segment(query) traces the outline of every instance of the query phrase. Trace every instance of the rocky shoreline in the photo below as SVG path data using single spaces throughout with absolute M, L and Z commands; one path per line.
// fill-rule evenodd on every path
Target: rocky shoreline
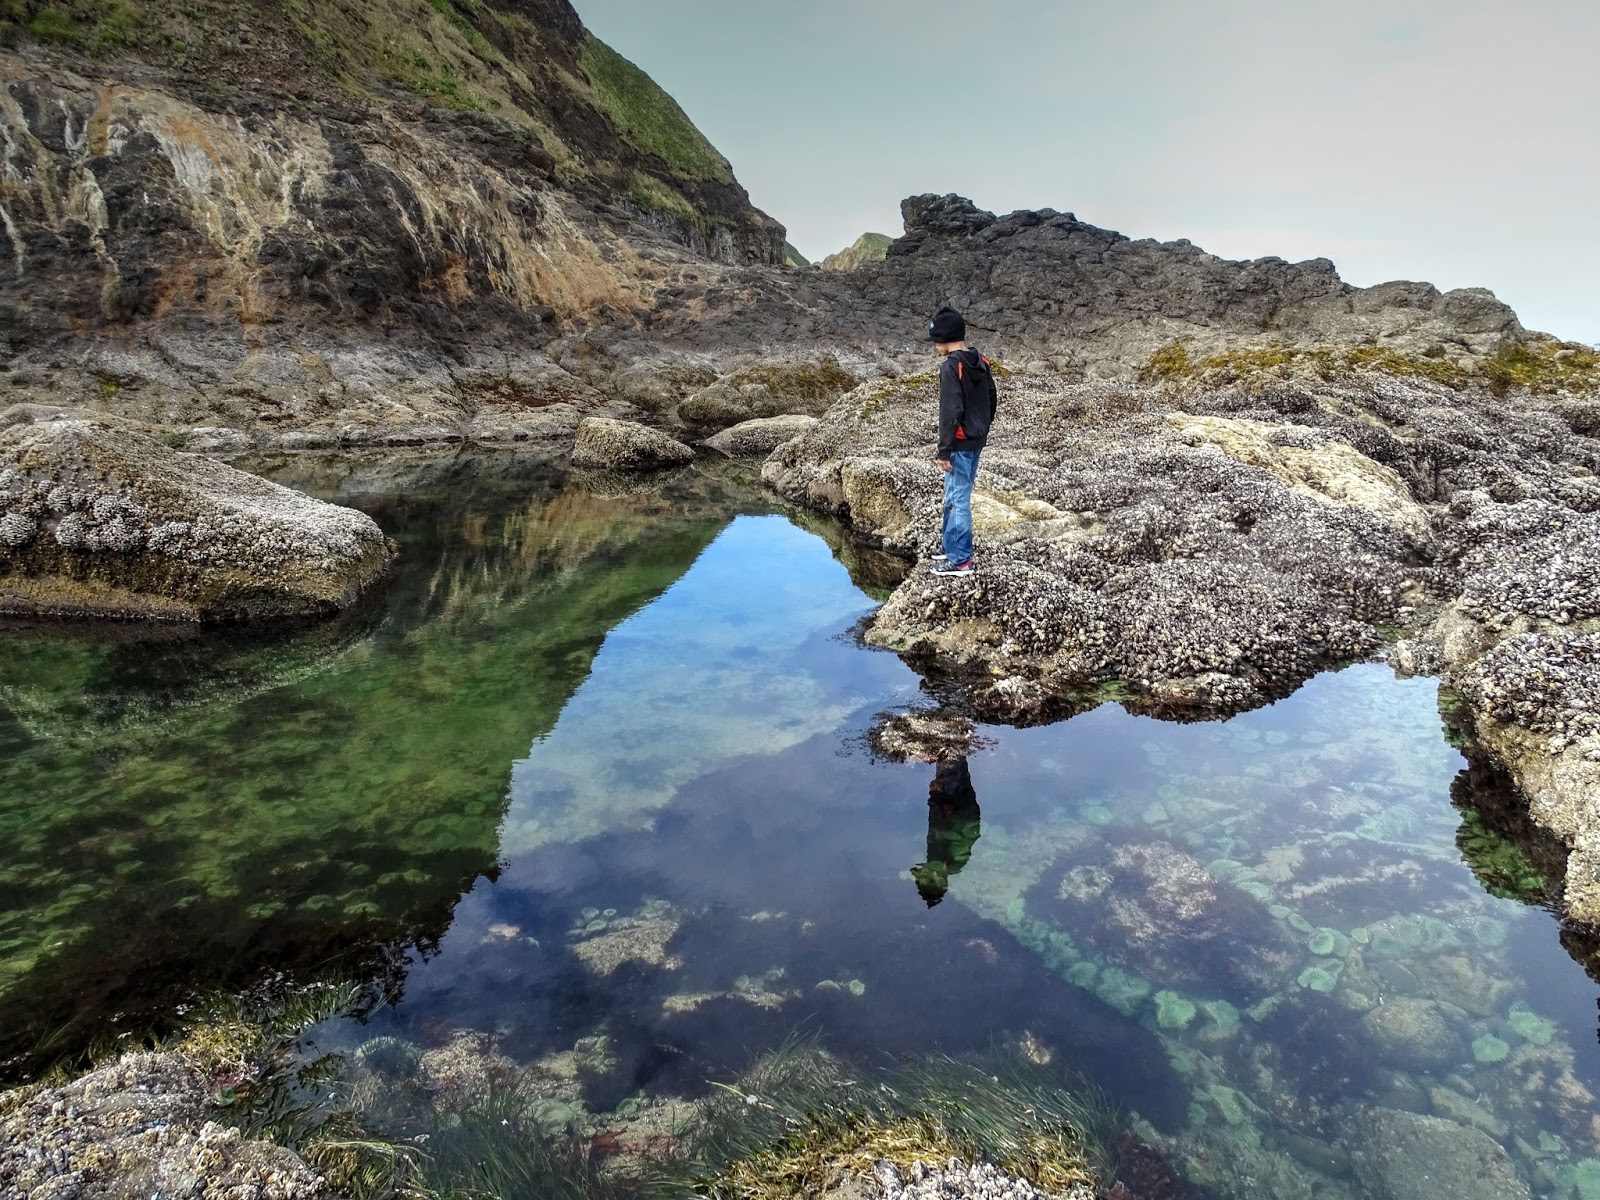
M 1086 384 L 1040 373 L 1004 379 L 1002 419 L 984 458 L 974 505 L 982 565 L 971 578 L 934 578 L 925 562 L 935 550 L 942 493 L 929 442 L 936 402 L 931 376 L 865 384 L 766 461 L 763 479 L 786 498 L 841 518 L 858 534 L 919 564 L 867 626 L 867 641 L 896 650 L 933 678 L 936 690 L 982 719 L 1021 724 L 1056 719 L 1115 696 L 1132 709 L 1183 720 L 1222 717 L 1278 699 L 1321 669 L 1380 654 L 1407 673 L 1436 674 L 1462 695 L 1483 752 L 1504 766 L 1528 798 L 1532 818 L 1569 848 L 1562 912 L 1575 927 L 1600 927 L 1600 844 L 1593 798 L 1600 779 L 1600 661 L 1594 629 L 1600 614 L 1599 445 L 1585 432 L 1594 394 L 1497 392 L 1378 372 L 1312 379 L 1289 368 L 1224 382 Z

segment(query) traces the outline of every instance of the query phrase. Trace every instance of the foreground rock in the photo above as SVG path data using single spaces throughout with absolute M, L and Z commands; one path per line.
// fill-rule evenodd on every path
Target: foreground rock
M 1388 1109 L 1375 1109 L 1356 1121 L 1351 1140 L 1357 1177 L 1373 1200 L 1435 1200 L 1447 1196 L 1455 1200 L 1527 1200 L 1531 1193 L 1504 1151 L 1486 1133 L 1439 1118 Z
M 388 567 L 394 551 L 372 519 L 357 511 L 324 503 L 211 460 L 178 453 L 131 428 L 42 412 L 37 423 L 13 411 L 14 424 L 0 430 L 0 613 L 193 621 L 324 614 L 351 605 Z
M 214 1124 L 204 1081 L 192 1066 L 174 1054 L 138 1054 L 100 1068 L 59 1089 L 25 1089 L 0 1096 L 0 1195 L 60 1199 L 83 1196 L 115 1200 L 140 1200 L 153 1196 L 215 1200 L 246 1196 L 261 1200 L 304 1200 L 324 1194 L 322 1180 L 293 1153 L 269 1143 L 246 1139 L 237 1130 Z
M 683 465 L 694 460 L 693 450 L 665 434 L 638 423 L 604 418 L 586 418 L 579 423 L 572 459 L 573 466 L 590 470 L 626 472 L 651 470 Z

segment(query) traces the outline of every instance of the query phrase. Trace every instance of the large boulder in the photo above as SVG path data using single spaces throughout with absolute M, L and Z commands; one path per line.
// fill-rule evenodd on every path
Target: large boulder
M 686 464 L 694 459 L 694 451 L 666 434 L 635 422 L 603 418 L 586 418 L 579 422 L 571 464 L 578 468 L 606 471 L 631 471 L 650 470 Z
M 355 510 L 328 504 L 220 463 L 178 452 L 130 427 L 45 413 L 13 413 L 11 426 L 0 430 L 0 612 L 114 619 L 143 618 L 190 621 L 323 614 L 348 606 L 388 568 L 394 550 L 372 519 Z
M 1356 1174 L 1366 1194 L 1376 1200 L 1527 1200 L 1531 1193 L 1502 1148 L 1484 1132 L 1448 1120 L 1379 1107 L 1360 1115 L 1349 1134 Z
M 789 415 L 776 417 L 751 419 L 729 428 L 706 440 L 706 445 L 730 457 L 767 457 L 779 446 L 801 435 L 818 422 L 818 418 L 802 415 Z

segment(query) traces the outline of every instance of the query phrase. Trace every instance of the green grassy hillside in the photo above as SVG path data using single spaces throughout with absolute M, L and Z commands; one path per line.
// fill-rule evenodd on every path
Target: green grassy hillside
M 824 270 L 837 271 L 850 271 L 870 262 L 884 261 L 888 248 L 895 239 L 885 234 L 868 232 L 863 234 L 850 247 L 822 259 L 820 265 Z
M 588 33 L 567 0 L 0 0 L 0 46 L 28 43 L 53 47 L 87 74 L 128 78 L 136 67 L 142 83 L 156 67 L 162 86 L 213 107 L 257 100 L 298 111 L 391 105 L 485 114 L 523 128 L 549 157 L 552 173 L 567 185 L 590 180 L 615 196 L 632 198 L 645 212 L 668 211 L 700 223 L 771 224 L 751 208 L 728 163 L 675 102 L 642 70 Z

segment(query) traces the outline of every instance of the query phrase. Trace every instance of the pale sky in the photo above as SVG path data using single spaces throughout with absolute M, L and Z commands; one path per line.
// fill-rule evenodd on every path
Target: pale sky
M 590 30 L 652 74 L 731 162 L 755 203 L 786 224 L 793 244 L 814 260 L 869 230 L 900 235 L 899 201 L 909 194 L 959 192 L 994 212 L 1049 206 L 1134 237 L 1186 238 L 1226 258 L 1327 256 L 1358 286 L 1399 278 L 1493 289 L 1529 325 L 1575 341 L 1600 342 L 1600 0 L 987 0 L 574 0 Z

